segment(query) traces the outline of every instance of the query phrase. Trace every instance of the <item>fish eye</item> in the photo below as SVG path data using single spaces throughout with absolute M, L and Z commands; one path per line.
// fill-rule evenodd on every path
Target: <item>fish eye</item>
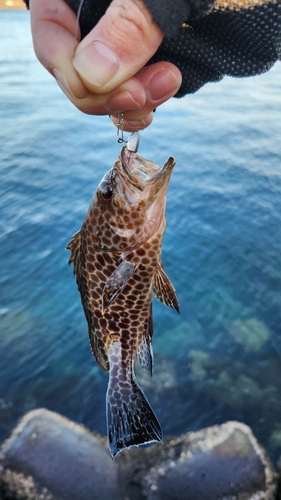
M 107 182 L 102 182 L 99 187 L 99 190 L 98 194 L 101 202 L 107 202 L 111 200 L 113 196 L 113 189 L 111 184 Z

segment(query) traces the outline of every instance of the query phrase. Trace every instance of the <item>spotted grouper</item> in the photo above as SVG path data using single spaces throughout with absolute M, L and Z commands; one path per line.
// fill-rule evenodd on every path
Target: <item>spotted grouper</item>
M 80 231 L 75 234 L 67 247 L 71 252 L 69 263 L 73 263 L 77 282 L 88 326 L 91 347 L 95 358 L 101 368 L 109 372 L 109 379 L 106 400 L 108 441 L 110 452 L 113 457 L 124 448 L 151 442 L 162 442 L 162 430 L 157 418 L 138 384 L 134 372 L 135 359 L 152 374 L 153 364 L 152 339 L 153 333 L 152 310 L 152 292 L 162 302 L 179 311 L 179 307 L 174 287 L 165 273 L 161 261 L 162 240 L 165 229 L 165 216 L 166 194 L 175 160 L 170 157 L 165 164 L 161 167 L 137 154 L 139 136 L 139 132 L 131 135 L 126 146 L 121 149 L 120 155 L 112 169 L 103 177 L 93 198 Z

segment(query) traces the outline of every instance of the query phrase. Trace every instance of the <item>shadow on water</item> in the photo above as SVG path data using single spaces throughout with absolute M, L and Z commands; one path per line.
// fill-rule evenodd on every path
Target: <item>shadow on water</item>
M 178 434 L 235 419 L 249 424 L 272 458 L 277 459 L 281 451 L 281 344 L 280 339 L 281 241 L 280 224 L 281 220 L 280 117 L 281 108 L 280 69 L 278 64 L 270 73 L 254 79 L 242 80 L 226 79 L 217 85 L 210 84 L 195 94 L 178 101 L 173 99 L 155 113 L 154 125 L 142 133 L 140 153 L 161 164 L 172 154 L 177 161 L 168 194 L 167 207 L 167 228 L 164 240 L 163 261 L 168 274 L 176 287 L 181 307 L 180 316 L 154 301 L 155 339 L 155 374 L 152 381 L 142 369 L 137 369 L 138 377 L 162 424 L 165 435 Z M 65 248 L 72 234 L 79 229 L 96 185 L 115 160 L 119 150 L 114 131 L 107 117 L 101 118 L 84 116 L 72 107 L 34 57 L 30 39 L 28 12 L 4 12 L 0 22 L 0 76 L 2 84 L 0 111 L 1 130 L 0 171 L 0 246 L 2 269 L 0 285 L 0 438 L 4 439 L 19 417 L 28 410 L 43 406 L 83 423 L 93 430 L 105 434 L 105 398 L 107 375 L 98 368 L 90 352 L 86 325 L 72 271 L 67 265 L 69 255 Z

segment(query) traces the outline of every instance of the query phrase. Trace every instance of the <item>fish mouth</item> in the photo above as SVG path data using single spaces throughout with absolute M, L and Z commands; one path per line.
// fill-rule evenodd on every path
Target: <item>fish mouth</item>
M 162 167 L 153 162 L 146 159 L 137 153 L 140 136 L 139 130 L 130 136 L 126 146 L 121 149 L 120 156 L 121 164 L 123 172 L 122 172 L 130 183 L 138 189 L 144 191 L 147 186 L 154 185 L 158 183 L 162 184 L 171 174 L 173 168 L 176 162 L 174 158 L 170 157 L 168 159 Z

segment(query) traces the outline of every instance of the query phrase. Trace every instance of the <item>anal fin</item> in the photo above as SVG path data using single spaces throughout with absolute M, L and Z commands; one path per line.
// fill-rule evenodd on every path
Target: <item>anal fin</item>
M 157 299 L 165 304 L 170 307 L 175 309 L 179 314 L 179 303 L 176 294 L 175 289 L 172 284 L 170 280 L 166 274 L 161 263 L 158 263 L 155 268 L 153 279 L 153 290 Z
M 143 334 L 139 348 L 137 354 L 137 356 L 140 366 L 144 368 L 149 371 L 151 377 L 153 373 L 153 365 L 154 361 L 152 345 L 153 329 L 152 310 L 152 306 L 151 308 L 150 314 L 146 328 Z

